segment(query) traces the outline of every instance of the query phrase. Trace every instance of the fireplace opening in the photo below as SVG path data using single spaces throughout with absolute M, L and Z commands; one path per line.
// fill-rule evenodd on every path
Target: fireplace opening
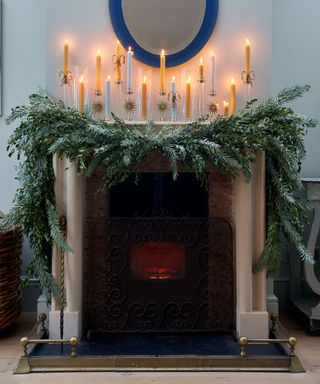
M 139 184 L 135 183 L 134 173 L 124 182 L 106 191 L 103 199 L 97 199 L 94 194 L 95 188 L 103 176 L 102 171 L 87 180 L 86 203 L 87 208 L 86 229 L 85 303 L 84 320 L 84 332 L 113 333 L 130 333 L 229 332 L 234 330 L 233 238 L 232 227 L 226 220 L 211 216 L 215 205 L 223 207 L 219 201 L 212 198 L 212 187 L 217 188 L 209 177 L 209 189 L 211 196 L 192 173 L 181 173 L 176 182 L 170 173 L 147 172 L 139 174 Z M 215 197 L 223 198 L 223 193 Z
M 161 242 L 146 242 L 148 243 L 133 244 L 131 245 L 130 261 L 132 276 L 137 279 L 160 281 L 183 279 L 185 276 L 185 267 L 186 249 L 184 245 L 179 243 Z
M 178 176 L 177 180 L 173 180 L 171 173 L 140 173 L 138 183 L 136 181 L 134 173 L 125 181 L 111 188 L 110 193 L 110 217 L 117 217 L 156 216 L 172 216 L 176 215 L 190 217 L 208 217 L 208 193 L 205 187 L 201 185 L 193 173 L 182 173 Z

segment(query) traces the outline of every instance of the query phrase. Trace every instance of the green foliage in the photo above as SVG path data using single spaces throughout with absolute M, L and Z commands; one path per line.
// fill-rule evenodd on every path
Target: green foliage
M 19 118 L 20 124 L 8 141 L 9 156 L 16 154 L 24 160 L 20 164 L 18 176 L 21 185 L 16 194 L 13 207 L 6 219 L 0 224 L 4 228 L 16 223 L 23 223 L 26 233 L 29 237 L 33 252 L 33 258 L 27 274 L 39 276 L 41 289 L 46 293 L 58 293 L 50 272 L 49 263 L 53 243 L 62 250 L 68 249 L 60 230 L 56 210 L 56 203 L 54 193 L 54 175 L 52 161 L 52 154 L 64 154 L 72 162 L 79 162 L 79 172 L 90 176 L 97 167 L 102 166 L 107 171 L 101 187 L 112 186 L 125 180 L 129 175 L 134 164 L 145 160 L 149 152 L 158 152 L 169 158 L 174 178 L 178 177 L 178 163 L 183 164 L 186 168 L 195 173 L 200 182 L 206 183 L 207 167 L 209 163 L 235 178 L 242 170 L 247 177 L 251 177 L 251 167 L 257 151 L 266 151 L 267 159 L 266 163 L 267 234 L 266 246 L 259 261 L 253 269 L 258 270 L 267 267 L 269 271 L 276 271 L 280 258 L 280 237 L 282 233 L 297 246 L 303 260 L 312 261 L 312 257 L 303 245 L 302 237 L 304 220 L 305 204 L 300 200 L 295 200 L 294 193 L 302 186 L 299 175 L 300 165 L 305 153 L 303 141 L 305 128 L 317 126 L 315 121 L 298 115 L 284 104 L 307 92 L 309 87 L 294 86 L 281 92 L 276 99 L 270 99 L 256 107 L 250 102 L 238 116 L 227 118 L 219 117 L 208 124 L 202 119 L 190 124 L 172 128 L 169 122 L 159 130 L 155 129 L 151 122 L 146 126 L 130 126 L 116 117 L 112 124 L 97 120 L 88 114 L 80 116 L 76 110 L 66 107 L 62 102 L 53 100 L 42 94 L 30 95 L 30 104 L 14 108 L 7 120 L 10 124 Z

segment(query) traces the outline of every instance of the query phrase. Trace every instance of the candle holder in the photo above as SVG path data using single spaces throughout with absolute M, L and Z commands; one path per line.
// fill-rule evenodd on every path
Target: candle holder
M 179 92 L 172 92 L 168 94 L 168 100 L 170 100 L 171 108 L 171 121 L 173 122 L 177 121 L 177 102 L 181 100 L 181 96 L 180 96 Z
M 126 60 L 125 61 L 125 56 L 123 55 L 118 56 L 114 54 L 112 57 L 112 64 L 114 64 L 114 70 L 117 74 L 117 68 L 119 69 L 119 73 L 117 77 L 116 75 L 116 79 L 115 84 L 119 85 L 122 83 L 121 78 L 121 74 L 122 70 L 121 69 L 122 65 L 124 65 Z
M 169 108 L 169 94 L 167 98 L 165 96 L 161 97 L 159 101 L 156 105 L 156 109 L 157 109 L 160 115 L 160 121 L 165 121 L 166 119 L 166 113 L 168 112 Z
M 248 71 L 243 71 L 242 74 L 242 80 L 246 87 L 246 99 L 248 103 L 251 99 L 251 89 L 253 86 L 254 81 L 255 79 L 255 75 L 254 71 L 252 71 L 249 73 L 246 72 Z
M 198 117 L 200 117 L 204 115 L 205 113 L 205 99 L 204 92 L 205 94 L 204 88 L 205 84 L 205 80 L 204 76 L 202 76 L 197 80 L 198 86 Z
M 73 78 L 73 76 L 72 72 L 68 70 L 65 74 L 65 72 L 61 70 L 59 73 L 59 78 L 62 86 L 66 85 L 71 86 Z
M 135 100 L 132 95 L 135 93 L 131 90 L 130 92 L 126 91 L 125 94 L 126 95 L 124 101 L 123 106 L 126 113 L 126 120 L 131 121 L 133 120 L 134 113 L 137 111 L 137 105 Z
M 91 111 L 94 116 L 102 120 L 105 112 L 105 105 L 104 101 L 102 97 L 102 92 L 101 90 L 99 94 L 98 95 L 95 91 L 94 96 L 94 97 L 91 103 Z
M 214 90 L 210 90 L 210 91 L 208 94 L 207 111 L 211 120 L 215 118 L 218 114 L 219 110 L 219 107 L 215 100 L 216 95 L 217 97 L 217 92 Z
M 241 76 L 242 78 L 243 83 L 248 85 L 248 84 L 252 86 L 253 86 L 253 83 L 255 79 L 255 75 L 254 71 L 252 71 L 249 73 L 248 73 L 245 71 L 243 71 Z

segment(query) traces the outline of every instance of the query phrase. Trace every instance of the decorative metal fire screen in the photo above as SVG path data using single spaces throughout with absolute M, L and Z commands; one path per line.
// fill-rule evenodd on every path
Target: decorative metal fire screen
M 232 229 L 229 223 L 220 219 L 173 217 L 141 217 L 137 218 L 110 218 L 106 221 L 97 219 L 87 225 L 87 240 L 85 284 L 85 331 L 110 332 L 179 332 L 202 331 L 229 331 L 234 329 L 233 240 Z

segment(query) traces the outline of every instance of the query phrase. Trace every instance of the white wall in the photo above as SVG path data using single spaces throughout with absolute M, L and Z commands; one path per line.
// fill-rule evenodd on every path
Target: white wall
M 229 99 L 229 82 L 233 76 L 238 84 L 238 108 L 243 107 L 245 90 L 241 80 L 241 73 L 244 68 L 244 44 L 247 37 L 252 41 L 252 66 L 256 73 L 256 80 L 253 96 L 263 99 L 271 95 L 270 69 L 271 65 L 271 0 L 220 0 L 220 10 L 217 24 L 213 35 L 208 44 L 196 58 L 176 68 L 167 71 L 167 87 L 172 75 L 176 75 L 178 85 L 179 77 L 184 68 L 193 68 L 196 74 L 200 56 L 203 56 L 208 72 L 209 68 L 208 58 L 211 50 L 214 50 L 217 57 L 217 74 L 219 78 L 217 87 L 219 104 Z M 112 29 L 106 0 L 85 1 L 73 0 L 55 0 L 48 2 L 47 17 L 47 49 L 46 88 L 51 95 L 62 98 L 62 91 L 57 80 L 57 76 L 63 65 L 63 45 L 65 38 L 70 41 L 71 66 L 79 65 L 87 65 L 89 69 L 89 84 L 92 96 L 95 72 L 95 57 L 97 50 L 101 48 L 103 59 L 103 78 L 106 78 L 107 74 L 113 74 L 112 56 L 115 52 L 116 37 Z M 154 94 L 159 93 L 159 70 L 153 69 L 152 74 L 152 83 Z M 138 77 L 139 68 L 145 68 L 144 64 L 134 61 L 136 77 Z
M 36 91 L 38 86 L 45 87 L 45 6 L 46 2 L 43 0 L 2 0 L 3 14 L 2 18 L 3 22 L 2 28 L 3 32 L 2 73 L 3 82 L 2 91 L 2 115 L 0 118 L 0 210 L 7 212 L 10 208 L 15 191 L 18 185 L 15 179 L 16 174 L 15 167 L 17 163 L 16 159 L 9 159 L 6 151 L 7 141 L 10 135 L 14 131 L 14 126 L 7 126 L 5 122 L 5 117 L 9 115 L 11 108 L 25 102 L 29 94 Z
M 319 43 L 320 31 L 319 15 L 320 13 L 320 0 L 273 0 L 273 32 L 272 89 L 273 96 L 282 88 L 295 84 L 310 84 L 312 88 L 310 93 L 292 104 L 293 108 L 298 112 L 320 120 L 320 47 Z M 302 177 L 320 177 L 320 157 L 319 153 L 320 137 L 320 128 L 309 130 L 305 140 L 307 154 L 302 169 Z

